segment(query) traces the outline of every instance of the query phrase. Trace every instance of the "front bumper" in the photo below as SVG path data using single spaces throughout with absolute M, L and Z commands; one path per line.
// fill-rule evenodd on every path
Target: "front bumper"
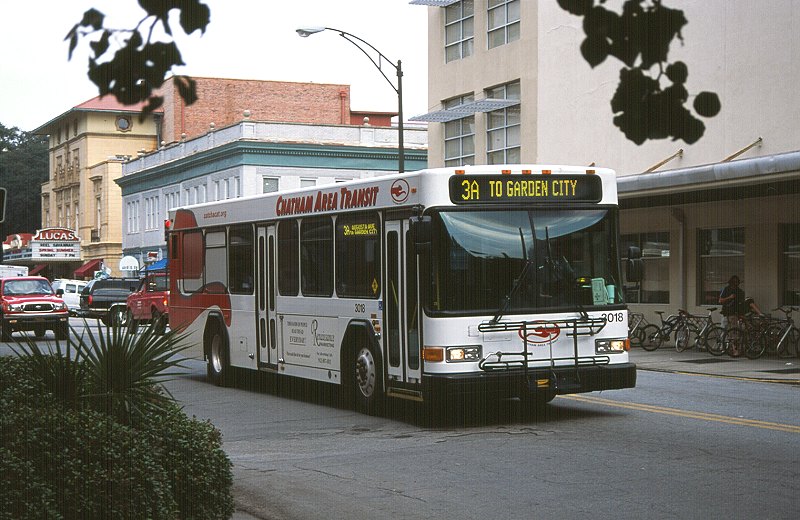
M 58 313 L 33 313 L 7 314 L 2 317 L 3 323 L 3 328 L 8 328 L 8 330 L 21 331 L 33 330 L 39 327 L 50 329 L 58 325 L 68 324 L 69 316 L 69 312 L 66 311 Z
M 635 387 L 637 376 L 635 363 L 624 363 L 573 367 L 535 368 L 484 372 L 455 374 L 424 374 L 423 379 L 425 392 L 432 396 L 466 396 L 499 398 L 520 397 L 526 394 L 539 394 L 560 395 Z

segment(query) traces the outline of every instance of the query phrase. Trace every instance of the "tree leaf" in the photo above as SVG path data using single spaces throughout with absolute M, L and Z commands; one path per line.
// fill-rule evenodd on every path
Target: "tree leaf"
M 182 5 L 180 17 L 180 23 L 185 33 L 190 34 L 199 29 L 203 34 L 210 20 L 210 10 L 207 5 L 202 3 L 197 0 L 191 0 Z

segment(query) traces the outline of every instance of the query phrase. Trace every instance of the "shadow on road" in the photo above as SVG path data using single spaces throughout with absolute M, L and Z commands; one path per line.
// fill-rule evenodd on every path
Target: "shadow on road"
M 432 411 L 422 403 L 397 399 L 388 399 L 382 416 L 422 428 L 445 429 L 516 424 L 532 424 L 559 423 L 596 417 L 612 416 L 618 413 L 613 410 L 588 409 L 563 397 L 556 397 L 551 403 L 540 407 L 526 407 L 517 399 L 493 400 L 473 400 L 447 404 Z M 343 394 L 339 386 L 314 381 L 276 376 L 261 372 L 236 370 L 233 387 L 239 390 L 274 395 L 284 399 L 300 401 L 340 409 L 353 409 L 342 401 Z M 199 373 L 187 377 L 204 382 L 206 378 Z

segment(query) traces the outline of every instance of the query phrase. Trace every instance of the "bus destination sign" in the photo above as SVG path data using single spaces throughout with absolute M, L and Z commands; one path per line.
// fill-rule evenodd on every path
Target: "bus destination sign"
M 449 183 L 450 200 L 456 204 L 485 203 L 540 203 L 563 202 L 585 202 L 596 203 L 602 199 L 602 181 L 597 175 L 584 174 L 584 175 L 524 175 L 520 176 L 498 175 L 457 175 L 450 178 Z

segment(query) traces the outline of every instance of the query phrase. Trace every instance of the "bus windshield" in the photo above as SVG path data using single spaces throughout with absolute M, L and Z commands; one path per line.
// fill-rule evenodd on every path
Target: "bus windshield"
M 546 311 L 579 310 L 586 306 L 622 303 L 616 237 L 616 210 L 594 208 L 585 210 L 529 209 L 493 211 L 441 211 L 433 215 L 433 242 L 431 261 L 432 287 L 426 298 L 427 309 L 433 313 L 441 312 L 465 314 L 514 314 Z

